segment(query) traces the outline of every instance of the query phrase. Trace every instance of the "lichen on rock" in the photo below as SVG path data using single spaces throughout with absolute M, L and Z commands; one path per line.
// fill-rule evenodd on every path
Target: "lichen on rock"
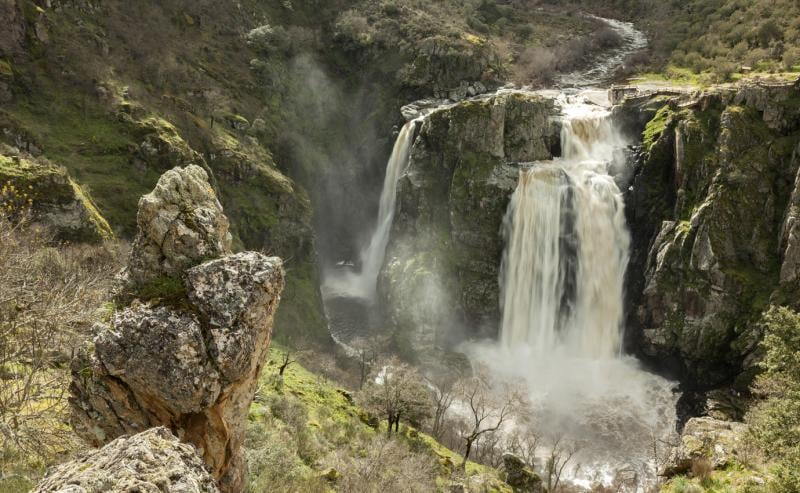
M 149 492 L 163 491 L 187 493 L 218 493 L 218 489 L 193 446 L 181 442 L 165 427 L 151 429 L 133 436 L 118 438 L 100 449 L 87 453 L 81 457 L 57 466 L 33 491 L 37 493 L 75 493 L 136 491 Z
M 231 253 L 232 238 L 229 232 L 229 222 L 215 193 L 208 181 L 208 174 L 200 166 L 192 165 L 185 168 L 176 168 L 166 172 L 159 180 L 154 190 L 140 199 L 137 217 L 138 232 L 132 251 L 127 271 L 128 282 L 134 286 L 141 286 L 158 278 L 180 276 L 187 268 L 195 265 L 206 259 L 214 258 Z
M 709 388 L 734 380 L 751 368 L 760 334 L 756 320 L 769 303 L 784 303 L 780 290 L 791 291 L 794 260 L 794 202 L 791 184 L 796 181 L 798 163 L 795 147 L 800 136 L 797 115 L 782 105 L 788 98 L 800 96 L 798 84 L 766 85 L 748 84 L 719 88 L 698 95 L 678 96 L 664 101 L 644 131 L 644 149 L 632 190 L 627 193 L 626 206 L 635 244 L 627 283 L 633 308 L 628 325 L 633 347 L 646 357 L 666 365 L 696 388 Z
M 532 93 L 510 91 L 466 101 L 434 112 L 425 119 L 413 146 L 407 169 L 398 184 L 396 213 L 387 258 L 380 285 L 401 343 L 417 352 L 428 350 L 455 334 L 449 333 L 466 324 L 473 335 L 489 327 L 496 327 L 499 314 L 498 270 L 503 246 L 500 230 L 507 206 L 516 184 L 519 171 L 514 163 L 553 158 L 559 130 L 552 120 L 557 112 L 554 101 Z

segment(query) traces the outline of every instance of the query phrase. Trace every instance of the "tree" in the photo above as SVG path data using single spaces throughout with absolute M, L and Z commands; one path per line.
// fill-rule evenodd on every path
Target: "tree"
M 765 354 L 761 366 L 764 372 L 757 380 L 754 389 L 756 395 L 762 398 L 761 402 L 754 407 L 747 416 L 752 436 L 768 458 L 776 462 L 774 473 L 769 485 L 770 491 L 784 493 L 800 491 L 800 314 L 786 308 L 772 307 L 762 318 L 761 326 L 765 334 L 761 347 Z
M 469 415 L 466 428 L 461 432 L 461 438 L 464 442 L 465 448 L 464 458 L 461 467 L 465 468 L 475 443 L 485 434 L 497 432 L 507 420 L 514 415 L 521 400 L 518 393 L 505 389 L 498 393 L 494 392 L 489 384 L 489 380 L 485 372 L 481 373 L 464 382 L 460 387 L 460 397 L 468 407 Z
M 548 492 L 557 492 L 565 467 L 571 462 L 578 449 L 577 445 L 573 443 L 569 444 L 564 441 L 562 436 L 556 436 L 554 440 L 545 464 L 545 474 Z
M 26 464 L 35 456 L 46 464 L 78 443 L 71 430 L 63 425 L 68 419 L 67 392 L 69 377 L 69 362 L 75 349 L 89 339 L 91 326 L 109 313 L 101 309 L 121 264 L 120 251 L 104 246 L 68 245 L 57 244 L 46 230 L 29 225 L 21 216 L 12 221 L 0 213 L 0 448 L 3 458 L 0 462 L 0 478 L 7 472 L 6 467 L 13 469 L 15 459 Z
M 425 379 L 428 385 L 431 390 L 434 407 L 433 420 L 431 427 L 431 433 L 437 440 L 441 441 L 446 417 L 457 395 L 457 380 L 451 373 L 441 372 L 429 377 L 427 375 Z
M 359 372 L 359 390 L 362 390 L 369 376 L 373 369 L 375 363 L 383 352 L 388 338 L 376 335 L 370 337 L 358 338 L 349 345 L 355 350 Z
M 372 373 L 372 377 L 361 392 L 359 398 L 363 407 L 387 420 L 387 433 L 391 434 L 392 430 L 398 432 L 401 418 L 413 424 L 418 424 L 430 415 L 431 405 L 430 396 L 421 376 L 417 371 L 408 365 L 392 357 L 378 366 L 377 371 Z

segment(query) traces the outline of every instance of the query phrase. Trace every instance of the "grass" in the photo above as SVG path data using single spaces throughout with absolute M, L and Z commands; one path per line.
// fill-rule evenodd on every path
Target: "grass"
M 289 397 L 299 403 L 305 410 L 305 427 L 292 431 L 293 435 L 308 433 L 312 442 L 322 446 L 321 456 L 353 447 L 356 441 L 350 436 L 373 437 L 386 432 L 386 425 L 381 421 L 377 427 L 370 426 L 368 414 L 354 403 L 353 395 L 325 378 L 309 371 L 296 362 L 286 369 L 282 378 L 277 377 L 278 369 L 286 350 L 282 347 L 273 343 L 269 353 L 269 360 L 262 373 L 256 399 L 250 408 L 249 416 L 251 431 L 260 429 L 261 423 L 271 414 L 276 414 L 271 408 L 277 399 Z M 431 460 L 438 462 L 441 476 L 438 482 L 444 491 L 450 476 L 462 461 L 462 456 L 437 442 L 434 438 L 410 427 L 403 425 L 399 436 L 414 450 L 430 455 Z M 510 492 L 510 488 L 498 479 L 497 472 L 490 468 L 470 461 L 465 469 L 467 477 L 488 477 L 489 491 Z M 323 474 L 326 468 L 324 459 L 304 462 L 316 474 Z

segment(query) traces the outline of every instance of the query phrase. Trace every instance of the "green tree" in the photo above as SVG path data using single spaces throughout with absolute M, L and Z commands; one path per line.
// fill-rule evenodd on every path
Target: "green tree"
M 764 372 L 757 380 L 753 390 L 764 399 L 748 414 L 752 435 L 768 457 L 775 461 L 774 477 L 769 484 L 769 490 L 778 493 L 800 492 L 800 314 L 783 307 L 773 307 L 763 317 L 762 324 L 765 335 L 761 346 L 765 354 L 761 366 Z

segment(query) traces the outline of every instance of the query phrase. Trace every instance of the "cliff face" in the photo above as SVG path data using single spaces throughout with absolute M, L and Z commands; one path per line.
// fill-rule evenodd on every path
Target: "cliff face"
M 732 380 L 751 367 L 753 352 L 761 335 L 755 320 L 769 303 L 796 304 L 798 291 L 797 268 L 797 201 L 798 147 L 800 143 L 800 84 L 748 84 L 717 89 L 698 95 L 629 101 L 625 105 L 636 112 L 658 110 L 644 129 L 642 153 L 633 187 L 626 197 L 635 248 L 628 281 L 631 309 L 628 326 L 636 351 L 670 369 L 692 385 L 703 388 Z
M 426 349 L 454 334 L 448 330 L 466 325 L 471 333 L 491 335 L 498 323 L 498 272 L 503 247 L 500 229 L 510 196 L 516 186 L 518 170 L 514 163 L 551 158 L 558 139 L 556 126 L 549 120 L 555 112 L 552 100 L 524 93 L 503 93 L 483 99 L 467 101 L 435 112 L 426 118 L 414 143 L 407 171 L 398 184 L 398 205 L 385 267 L 382 275 L 381 290 L 404 343 L 416 349 Z
M 202 168 L 191 166 L 166 172 L 153 192 L 141 198 L 138 217 L 139 229 L 128 266 L 121 277 L 116 309 L 108 323 L 95 328 L 96 338 L 72 363 L 71 405 L 75 432 L 97 447 L 120 436 L 137 433 L 155 426 L 166 426 L 183 440 L 196 445 L 222 491 L 243 491 L 247 466 L 242 450 L 248 411 L 272 336 L 273 319 L 285 281 L 281 260 L 254 252 L 231 254 L 228 222 Z

